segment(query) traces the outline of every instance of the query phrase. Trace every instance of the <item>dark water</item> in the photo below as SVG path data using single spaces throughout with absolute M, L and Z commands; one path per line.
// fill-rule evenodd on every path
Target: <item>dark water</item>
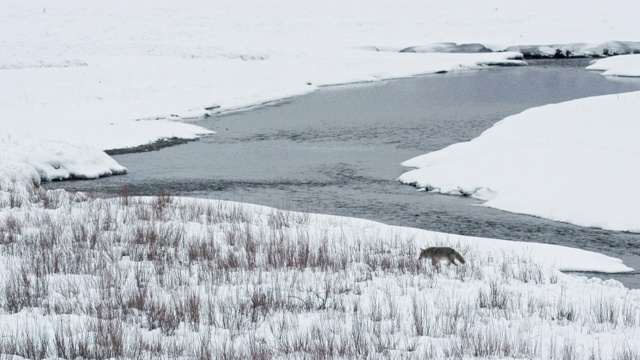
M 467 235 L 558 244 L 596 251 L 623 259 L 627 265 L 640 269 L 640 235 L 580 227 L 471 205 L 478 202 L 472 199 L 424 193 L 394 181 L 405 169 L 399 166 L 402 161 L 458 142 L 472 139 L 501 119 L 531 107 L 595 95 L 640 90 L 640 80 L 623 80 L 609 79 L 584 70 L 588 60 L 542 60 L 530 62 L 532 66 L 493 69 L 453 74 L 434 75 L 378 83 L 329 87 L 311 94 L 244 111 L 218 115 L 196 123 L 219 133 L 199 141 L 154 152 L 113 156 L 117 161 L 129 169 L 130 175 L 87 181 L 54 182 L 47 187 L 116 192 L 126 184 L 137 194 L 151 195 L 162 189 L 172 194 L 242 201 L 289 209 L 366 218 L 392 224 Z M 640 274 L 599 275 L 604 278 L 617 278 L 629 287 L 640 288 Z

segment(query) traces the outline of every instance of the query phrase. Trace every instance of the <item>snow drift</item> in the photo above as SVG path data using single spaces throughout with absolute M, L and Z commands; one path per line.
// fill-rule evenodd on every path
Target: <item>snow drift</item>
M 640 194 L 634 190 L 640 182 L 640 170 L 638 163 L 640 147 L 637 137 L 640 132 L 640 123 L 634 115 L 640 112 L 640 92 L 629 93 L 588 98 L 530 109 L 501 121 L 472 141 L 452 145 L 444 149 L 404 161 L 402 166 L 418 168 L 400 175 L 401 182 L 439 193 L 469 196 L 485 201 L 484 205 L 512 212 L 528 214 L 579 225 L 624 231 L 640 232 Z

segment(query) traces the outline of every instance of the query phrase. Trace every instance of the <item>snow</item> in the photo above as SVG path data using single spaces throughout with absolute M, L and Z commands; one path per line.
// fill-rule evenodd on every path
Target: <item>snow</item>
M 521 52 L 526 57 L 554 57 L 558 58 L 571 57 L 594 57 L 618 55 L 636 54 L 640 52 L 640 42 L 626 41 L 604 41 L 606 42 L 586 43 L 574 43 L 547 45 L 521 45 L 509 46 L 504 50 Z
M 619 55 L 636 54 L 640 53 L 640 42 L 626 41 L 607 41 L 595 43 L 575 43 L 544 45 L 513 45 L 505 48 L 493 45 L 493 47 L 477 43 L 465 44 L 458 44 L 451 42 L 436 43 L 417 46 L 413 46 L 399 50 L 403 52 L 432 53 L 477 53 L 497 51 L 508 51 L 521 53 L 526 58 L 559 58 L 582 57 L 598 57 Z M 375 49 L 382 51 L 398 51 L 398 49 L 393 47 L 383 47 Z
M 437 239 L 445 245 L 455 244 L 460 247 L 474 247 L 477 252 L 486 256 L 497 253 L 504 252 L 515 258 L 529 259 L 536 263 L 554 267 L 561 271 L 591 271 L 607 273 L 626 272 L 635 270 L 623 264 L 621 260 L 593 252 L 557 245 L 474 237 L 452 234 L 440 233 L 417 229 L 387 225 L 364 219 L 335 217 L 335 216 L 315 214 L 314 218 L 321 222 L 330 223 L 340 223 L 343 227 L 366 233 L 359 236 L 372 237 L 376 234 L 391 234 L 405 238 L 413 238 L 419 244 L 424 243 L 421 239 Z M 256 206 L 251 210 L 257 213 L 268 213 L 268 208 Z
M 263 103 L 309 92 L 322 85 L 373 81 L 429 73 L 481 68 L 489 64 L 517 64 L 512 53 L 396 53 L 403 49 L 425 49 L 439 43 L 440 51 L 451 51 L 451 44 L 479 44 L 493 50 L 504 50 L 509 46 L 521 44 L 575 43 L 588 39 L 596 44 L 616 39 L 624 40 L 637 29 L 633 11 L 638 5 L 632 1 L 622 1 L 614 7 L 604 3 L 595 3 L 577 8 L 573 4 L 548 1 L 524 4 L 495 0 L 479 5 L 462 1 L 442 2 L 406 1 L 400 5 L 390 0 L 310 3 L 288 0 L 264 2 L 250 1 L 180 2 L 139 0 L 134 2 L 88 4 L 78 0 L 24 2 L 11 0 L 4 2 L 0 20 L 0 103 L 3 119 L 0 135 L 27 139 L 23 142 L 64 141 L 72 145 L 95 147 L 95 151 L 137 146 L 161 139 L 176 137 L 192 139 L 212 132 L 187 123 L 194 117 Z M 114 169 L 106 163 L 98 173 L 108 174 Z M 86 177 L 93 177 L 97 171 L 92 170 Z
M 27 167 L 37 175 L 32 177 L 32 181 L 39 183 L 41 179 L 49 181 L 54 180 L 61 180 L 73 178 L 93 179 L 99 177 L 126 173 L 127 169 L 120 165 L 113 159 L 103 152 L 94 150 L 96 148 L 86 145 L 68 143 L 70 142 L 44 139 L 37 140 L 31 136 L 15 137 L 5 136 L 0 138 L 0 162 L 4 169 L 0 171 L 0 175 L 18 171 L 10 168 L 14 166 Z
M 545 244 L 534 244 L 475 238 L 386 225 L 368 220 L 285 211 L 254 205 L 205 199 L 127 196 L 104 198 L 58 190 L 48 191 L 28 183 L 0 180 L 0 284 L 1 288 L 0 337 L 3 352 L 29 358 L 238 357 L 313 357 L 340 352 L 346 359 L 375 354 L 429 358 L 561 358 L 587 358 L 592 354 L 601 354 L 602 358 L 620 358 L 625 351 L 636 355 L 640 332 L 640 291 L 626 289 L 621 283 L 565 274 L 558 270 L 596 269 L 602 271 L 630 271 L 619 260 L 583 250 Z M 466 259 L 465 265 L 432 267 L 429 261 L 417 262 L 420 247 L 452 246 Z
M 588 70 L 602 71 L 602 75 L 607 76 L 632 77 L 640 77 L 640 55 L 625 55 L 623 56 L 619 56 L 597 60 L 587 67 Z
M 366 357 L 382 347 L 385 356 L 452 357 L 548 358 L 601 356 L 621 358 L 620 352 L 638 352 L 640 294 L 617 283 L 564 274 L 559 271 L 631 272 L 619 259 L 567 247 L 464 237 L 385 225 L 364 220 L 294 213 L 242 204 L 192 199 L 119 197 L 110 199 L 37 187 L 41 179 L 93 178 L 127 171 L 101 150 L 130 147 L 172 137 L 192 139 L 216 134 L 189 123 L 195 118 L 311 92 L 324 85 L 375 81 L 430 73 L 482 69 L 491 65 L 522 65 L 520 52 L 452 53 L 448 51 L 521 49 L 547 55 L 568 49 L 574 54 L 597 55 L 605 46 L 632 53 L 638 44 L 625 40 L 637 33 L 637 1 L 573 3 L 547 0 L 515 3 L 507 0 L 469 1 L 368 0 L 308 2 L 291 0 L 259 1 L 116 1 L 88 3 L 80 0 L 32 1 L 5 0 L 0 13 L 0 199 L 0 350 L 27 358 L 42 357 L 212 357 L 230 354 L 238 358 L 269 357 L 304 355 L 297 345 L 318 356 L 332 340 L 347 343 L 345 358 Z M 465 193 L 487 201 L 484 205 L 591 226 L 638 231 L 637 184 L 638 126 L 628 114 L 638 114 L 638 92 L 541 107 L 504 120 L 479 138 L 404 163 L 419 168 L 404 175 L 402 179 L 446 193 Z M 415 261 L 419 247 L 454 245 L 467 259 L 468 265 L 434 270 Z M 603 59 L 601 71 L 630 76 L 635 60 L 610 66 Z M 186 314 L 188 300 L 201 315 Z
M 527 214 L 580 225 L 622 231 L 640 231 L 640 194 L 632 190 L 640 183 L 640 169 L 637 164 L 640 157 L 640 144 L 637 140 L 640 124 L 635 117 L 628 115 L 640 112 L 640 92 L 628 93 L 588 98 L 530 109 L 501 121 L 471 141 L 452 145 L 444 149 L 407 160 L 401 165 L 416 168 L 401 175 L 399 181 L 439 193 L 470 196 L 485 201 L 482 205 L 513 212 Z

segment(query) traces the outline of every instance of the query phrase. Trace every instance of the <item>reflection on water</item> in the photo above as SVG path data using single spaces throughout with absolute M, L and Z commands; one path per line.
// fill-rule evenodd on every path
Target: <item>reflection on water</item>
M 589 60 L 534 60 L 531 66 L 506 68 L 422 77 L 377 83 L 331 87 L 269 106 L 215 116 L 197 123 L 219 133 L 199 141 L 154 152 L 116 156 L 116 160 L 129 169 L 130 175 L 95 180 L 53 183 L 46 186 L 101 191 L 116 191 L 125 184 L 138 194 L 154 194 L 163 189 L 173 194 L 243 201 L 289 209 L 365 218 L 392 224 L 467 235 L 558 244 L 593 250 L 623 259 L 630 266 L 640 269 L 640 235 L 585 228 L 471 205 L 477 202 L 473 199 L 424 193 L 394 181 L 404 170 L 399 165 L 403 160 L 456 143 L 472 139 L 501 119 L 531 107 L 589 96 L 640 90 L 640 81 L 612 81 L 596 73 L 583 70 Z M 602 275 L 618 279 L 630 287 L 640 288 L 640 274 Z

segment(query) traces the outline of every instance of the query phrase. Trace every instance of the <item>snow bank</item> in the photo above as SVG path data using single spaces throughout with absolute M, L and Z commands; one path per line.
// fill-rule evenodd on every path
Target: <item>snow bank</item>
M 597 60 L 587 67 L 588 70 L 592 70 L 603 71 L 601 75 L 609 76 L 632 77 L 640 77 L 640 55 L 627 55 L 621 56 Z
M 445 43 L 437 43 L 431 44 L 418 46 L 414 46 L 410 47 L 400 50 L 400 52 L 428 53 L 476 53 L 491 52 L 492 50 L 488 48 L 481 44 L 467 44 Z
M 405 161 L 401 165 L 418 168 L 399 176 L 401 182 L 440 193 L 469 196 L 486 201 L 484 205 L 512 212 L 528 214 L 579 225 L 626 231 L 640 231 L 640 194 L 634 190 L 640 183 L 640 172 L 637 164 L 640 157 L 640 143 L 636 140 L 640 130 L 640 122 L 632 114 L 640 113 L 640 92 L 588 98 L 530 109 L 501 121 L 472 141 L 452 145 L 444 149 Z
M 458 44 L 450 42 L 429 44 L 418 46 L 412 46 L 399 51 L 403 52 L 432 53 L 479 53 L 497 51 L 504 51 L 517 52 L 522 54 L 524 58 L 559 58 L 582 57 L 597 57 L 621 55 L 636 54 L 640 53 L 640 42 L 622 41 L 608 41 L 597 43 L 575 43 L 548 45 L 514 45 L 504 48 L 495 46 L 491 48 L 484 45 L 476 43 L 468 44 Z M 386 51 L 396 51 L 396 49 L 391 48 Z
M 635 54 L 640 53 L 640 42 L 624 41 L 607 41 L 596 43 L 575 43 L 548 45 L 520 45 L 510 46 L 503 50 L 521 52 L 525 58 L 546 58 L 585 57 L 594 57 L 620 55 Z
M 509 62 L 520 64 L 517 53 L 485 54 L 474 56 L 463 54 L 396 54 L 349 50 L 323 56 L 310 62 L 288 59 L 267 59 L 260 61 L 243 61 L 224 59 L 119 58 L 90 61 L 90 65 L 81 67 L 34 68 L 0 71 L 0 82 L 14 85 L 0 90 L 4 115 L 13 120 L 3 130 L 13 132 L 37 132 L 53 139 L 63 139 L 73 143 L 86 142 L 104 150 L 140 145 L 157 139 L 170 137 L 191 138 L 212 132 L 202 128 L 176 121 L 205 116 L 213 112 L 248 106 L 310 92 L 322 85 L 367 81 L 410 76 L 415 74 L 480 68 L 487 65 Z
M 91 179 L 106 176 L 126 173 L 127 169 L 120 165 L 105 153 L 87 145 L 75 144 L 67 142 L 33 138 L 28 136 L 14 137 L 2 136 L 0 140 L 0 176 L 11 176 L 12 173 L 29 178 L 37 183 L 41 180 L 61 180 L 73 178 Z
M 441 233 L 405 227 L 392 226 L 364 219 L 351 218 L 314 214 L 311 219 L 320 224 L 338 224 L 342 227 L 350 229 L 358 229 L 359 236 L 366 238 L 374 238 L 380 234 L 388 234 L 392 233 L 403 238 L 414 238 L 417 247 L 424 248 L 434 245 L 434 240 L 439 246 L 472 247 L 483 256 L 489 257 L 493 254 L 506 253 L 510 259 L 529 259 L 535 263 L 555 268 L 561 271 L 591 271 L 607 273 L 629 272 L 635 270 L 623 264 L 622 260 L 594 252 L 557 245 L 503 240 Z M 270 208 L 248 205 L 253 213 L 268 213 Z
M 477 237 L 454 234 L 443 233 L 408 227 L 390 225 L 366 219 L 320 214 L 311 214 L 280 210 L 266 206 L 220 200 L 213 203 L 223 204 L 226 209 L 233 209 L 267 219 L 273 217 L 276 213 L 286 218 L 294 218 L 304 216 L 312 232 L 326 236 L 332 236 L 343 237 L 343 245 L 350 247 L 350 242 L 367 241 L 366 239 L 377 239 L 385 243 L 390 242 L 395 238 L 411 239 L 416 249 L 432 246 L 449 246 L 457 248 L 471 248 L 481 256 L 485 257 L 498 256 L 497 254 L 506 254 L 508 258 L 515 262 L 519 259 L 526 259 L 538 264 L 569 272 L 592 272 L 611 273 L 630 272 L 635 270 L 625 265 L 622 260 L 591 251 L 558 245 Z M 180 202 L 187 203 L 192 202 L 202 204 L 207 204 L 212 200 L 181 198 Z

